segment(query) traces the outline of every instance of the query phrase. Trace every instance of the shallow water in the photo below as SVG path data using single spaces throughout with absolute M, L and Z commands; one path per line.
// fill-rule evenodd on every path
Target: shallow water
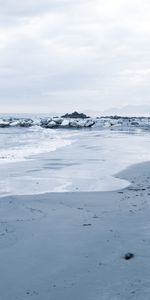
M 16 128 L 18 127 L 10 128 L 0 128 L 0 164 L 3 163 L 22 161 L 26 160 L 29 156 L 54 151 L 59 148 L 63 147 L 72 143 L 71 137 L 76 135 L 69 132 L 65 132 L 61 130 L 46 129 L 36 126 L 29 128 Z
M 49 192 L 84 191 L 104 191 L 121 189 L 129 185 L 129 182 L 112 176 L 130 165 L 150 160 L 150 137 L 149 133 L 137 131 L 138 132 L 115 132 L 108 130 L 101 131 L 99 130 L 59 130 L 32 128 L 33 129 L 19 129 L 13 128 L 7 129 L 3 128 L 0 133 L 0 160 L 1 164 L 0 185 L 0 189 L 1 195 L 16 194 L 35 194 Z

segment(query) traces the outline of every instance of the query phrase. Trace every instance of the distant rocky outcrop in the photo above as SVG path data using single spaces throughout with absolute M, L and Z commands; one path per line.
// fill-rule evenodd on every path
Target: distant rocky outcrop
M 68 113 L 61 117 L 49 117 L 36 119 L 26 118 L 0 118 L 0 128 L 15 127 L 29 127 L 38 126 L 43 128 L 54 129 L 60 128 L 75 129 L 84 129 L 89 128 L 102 130 L 106 129 L 115 130 L 119 130 L 124 131 L 133 130 L 137 129 L 150 131 L 150 117 L 131 117 L 111 116 L 107 117 L 107 116 L 103 117 L 91 118 L 86 116 L 85 114 L 81 113 L 73 112 L 75 113 L 69 114 Z
M 70 113 L 72 114 L 66 113 L 66 114 L 62 116 L 62 118 L 66 118 L 81 119 L 85 119 L 90 118 L 90 117 L 83 113 L 79 113 L 75 111 L 76 112 Z
M 0 119 L 0 128 L 9 127 L 30 127 L 34 125 L 35 125 L 33 120 L 29 118 L 9 118 L 7 119 Z

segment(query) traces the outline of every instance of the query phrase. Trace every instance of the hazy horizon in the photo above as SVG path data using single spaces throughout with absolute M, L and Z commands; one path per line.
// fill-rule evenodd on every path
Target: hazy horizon
M 78 109 L 80 110 L 66 110 L 54 111 L 50 110 L 46 112 L 45 111 L 41 112 L 29 111 L 31 112 L 25 111 L 24 112 L 18 111 L 12 111 L 14 112 L 8 111 L 3 111 L 5 112 L 0 111 L 0 115 L 24 115 L 30 116 L 31 114 L 33 117 L 34 113 L 36 115 L 47 115 L 56 116 L 54 115 L 60 116 L 63 114 L 68 113 L 72 113 L 75 111 L 79 112 L 80 113 L 84 113 L 90 116 L 108 116 L 112 115 L 125 116 L 140 116 L 146 116 L 144 117 L 150 116 L 150 105 L 145 106 L 143 105 L 136 105 L 138 106 L 133 106 L 115 107 L 110 107 L 109 109 L 102 111 L 90 110 L 85 108 L 84 110 Z

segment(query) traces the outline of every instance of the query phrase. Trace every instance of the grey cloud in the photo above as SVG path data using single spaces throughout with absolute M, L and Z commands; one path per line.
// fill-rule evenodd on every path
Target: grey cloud
M 54 1 L 42 0 L 28 0 L 24 2 L 13 0 L 8 0 L 4 2 L 0 1 L 1 6 L 0 37 L 0 108 L 4 105 L 11 108 L 11 106 L 22 107 L 26 104 L 33 110 L 34 105 L 42 103 L 51 110 L 73 108 L 89 109 L 93 108 L 99 110 L 107 109 L 112 106 L 120 106 L 128 104 L 149 103 L 149 73 L 150 65 L 149 59 L 150 43 L 149 41 L 150 29 L 147 11 L 143 9 L 143 4 L 147 2 L 138 0 L 138 4 L 135 8 L 136 1 L 123 0 L 121 3 L 117 0 L 113 1 L 109 0 L 106 6 L 106 1 L 100 0 L 96 0 L 88 2 L 83 0 L 79 1 L 56 0 Z M 139 15 L 141 9 L 141 19 L 139 24 Z
M 1 6 L 0 14 L 5 16 L 14 16 L 19 18 L 24 17 L 39 15 L 46 13 L 49 11 L 61 11 L 65 10 L 69 8 L 71 9 L 77 8 L 75 7 L 84 3 L 88 3 L 88 1 L 82 0 L 71 1 L 67 0 L 35 0 L 37 1 L 31 0 L 22 1 L 18 0 L 0 0 L 0 8 Z

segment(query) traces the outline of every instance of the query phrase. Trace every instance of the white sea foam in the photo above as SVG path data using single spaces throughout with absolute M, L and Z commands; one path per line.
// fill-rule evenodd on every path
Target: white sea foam
M 74 141 L 72 137 L 76 135 L 76 133 L 71 133 L 59 131 L 40 128 L 41 127 L 36 126 L 31 129 L 20 129 L 16 128 L 6 129 L 0 129 L 0 146 L 1 144 L 0 153 L 0 164 L 5 163 L 16 162 L 23 161 L 28 159 L 32 159 L 34 155 L 37 155 L 41 153 L 45 153 L 50 152 L 69 145 Z
M 82 130 L 78 131 L 75 130 L 71 131 L 66 129 L 62 130 L 44 129 L 39 127 L 35 127 L 30 129 L 22 128 L 0 129 L 0 152 L 1 162 L 13 162 L 27 160 L 25 163 L 1 165 L 0 182 L 0 192 L 1 196 L 11 194 L 36 194 L 48 192 L 64 192 L 68 191 L 72 192 L 81 191 L 101 191 L 114 190 L 126 187 L 130 183 L 113 176 L 125 168 L 133 164 L 145 161 L 150 160 L 150 155 L 149 151 L 150 141 L 148 132 L 140 132 L 128 133 L 110 131 L 109 129 L 104 131 L 95 130 L 89 131 Z M 77 141 L 71 146 L 55 152 L 58 149 L 71 144 L 71 142 Z M 50 152 L 54 150 L 54 153 L 50 153 L 46 155 L 39 155 L 42 153 Z

